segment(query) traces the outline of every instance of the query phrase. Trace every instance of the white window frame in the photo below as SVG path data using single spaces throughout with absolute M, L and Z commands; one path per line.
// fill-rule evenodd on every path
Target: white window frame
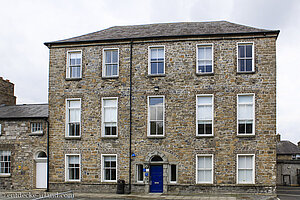
M 196 74 L 210 74 L 214 73 L 214 44 L 212 43 L 205 43 L 201 44 L 197 44 L 196 47 Z M 199 72 L 198 69 L 198 57 L 199 53 L 198 51 L 198 47 L 202 47 L 200 46 L 211 46 L 212 48 L 212 72 Z
M 165 135 L 165 96 L 163 95 L 158 95 L 156 96 L 149 96 L 147 97 L 148 111 L 147 128 L 147 135 L 148 137 L 152 137 L 157 138 L 166 136 Z M 150 98 L 163 98 L 163 134 L 161 135 L 151 135 L 150 132 Z
M 81 136 L 81 117 L 82 107 L 82 103 L 81 98 L 67 98 L 65 102 L 66 108 L 65 127 L 66 125 L 65 132 L 65 137 L 68 138 L 80 138 Z M 80 112 L 79 121 L 80 119 L 79 123 L 80 129 L 79 128 L 80 133 L 79 136 L 70 136 L 69 133 L 69 124 L 68 126 L 69 118 L 69 112 L 68 101 L 77 101 L 79 100 L 80 102 Z
M 196 157 L 196 184 L 213 184 L 214 182 L 214 155 L 212 154 L 197 154 Z M 212 164 L 211 168 L 212 172 L 211 175 L 212 173 L 211 177 L 212 175 L 211 180 L 211 182 L 198 182 L 198 157 L 211 157 L 212 159 Z
M 120 56 L 119 52 L 119 48 L 103 48 L 102 53 L 102 77 L 108 78 L 113 77 L 118 77 L 119 75 L 119 68 L 120 64 L 118 63 L 120 63 L 119 54 Z M 105 51 L 115 51 L 116 49 L 118 54 L 117 69 L 117 75 L 106 76 L 106 62 Z
M 144 165 L 140 163 L 137 163 L 136 166 L 136 179 L 137 183 L 144 183 L 144 171 L 142 175 L 143 176 L 143 180 L 142 181 L 138 180 L 139 176 L 139 171 L 138 166 L 141 165 L 142 167 L 142 169 L 144 169 Z
M 255 72 L 255 57 L 254 42 L 237 42 L 237 47 L 235 48 L 237 48 L 236 52 L 237 60 L 237 72 L 240 73 L 250 73 Z M 252 70 L 250 71 L 239 71 L 239 60 L 238 49 L 239 45 L 248 45 L 246 44 L 251 44 L 252 46 Z
M 0 135 L 2 135 L 2 124 L 0 124 Z
M 32 122 L 30 123 L 31 133 L 36 134 L 42 134 L 43 132 L 43 123 L 41 122 Z M 33 131 L 34 125 L 38 125 L 36 124 L 40 124 L 40 129 L 42 130 L 37 131 Z
M 166 60 L 165 53 L 165 45 L 156 45 L 154 46 L 148 46 L 148 75 L 152 76 L 156 76 L 165 75 L 166 72 L 165 71 Z M 163 48 L 164 52 L 164 58 L 163 67 L 164 73 L 151 74 L 151 49 L 155 49 L 156 48 Z
M 174 184 L 176 184 L 178 180 L 178 164 L 172 163 L 170 163 L 169 166 L 169 183 Z M 171 181 L 171 173 L 172 171 L 171 166 L 174 165 L 176 166 L 176 181 Z
M 9 173 L 0 173 L 0 176 L 10 176 L 11 174 L 11 168 L 12 170 L 11 162 L 12 164 L 11 160 L 12 156 L 11 157 L 12 152 L 9 150 L 0 150 L 0 152 L 9 152 L 10 161 L 0 161 L 0 162 L 9 163 Z
M 81 155 L 79 154 L 65 154 L 65 182 L 80 182 L 81 180 Z M 69 177 L 69 171 L 68 173 L 69 168 L 68 166 L 69 162 L 69 158 L 68 157 L 70 156 L 79 156 L 79 180 L 70 180 Z
M 101 181 L 104 182 L 117 182 L 118 178 L 118 158 L 117 154 L 101 154 Z M 105 180 L 104 177 L 105 170 L 104 169 L 104 157 L 108 157 L 110 156 L 115 156 L 116 158 L 116 180 Z
M 239 184 L 255 184 L 255 154 L 237 154 L 236 160 L 237 158 L 236 164 L 237 162 L 236 169 L 236 183 Z M 239 170 L 238 166 L 239 166 L 238 164 L 239 156 L 251 156 L 253 157 L 252 170 L 252 182 L 243 183 L 239 183 Z
M 214 135 L 214 94 L 199 94 L 197 95 L 196 96 L 196 136 L 203 137 L 208 137 L 206 136 L 210 137 Z M 198 134 L 198 97 L 211 97 L 212 99 L 212 134 Z
M 101 119 L 102 123 L 102 137 L 118 137 L 118 97 L 103 97 L 102 100 L 102 121 Z M 105 120 L 104 112 L 105 114 L 104 109 L 104 100 L 115 100 L 117 101 L 116 108 L 116 116 L 117 114 L 116 119 L 117 119 L 116 124 L 116 135 L 105 135 L 105 125 L 104 118 Z
M 82 77 L 82 50 L 70 50 L 68 51 L 67 52 L 67 57 L 66 55 L 67 59 L 66 64 L 67 64 L 66 69 L 66 78 L 69 79 L 81 79 Z M 80 77 L 71 77 L 70 74 L 70 62 L 69 64 L 70 58 L 70 54 L 72 54 L 73 53 L 80 53 L 81 55 L 80 71 Z
M 256 135 L 255 134 L 255 118 L 256 120 L 255 115 L 255 93 L 240 93 L 242 94 L 237 94 L 237 111 L 236 115 L 237 123 L 237 135 L 242 136 Z M 252 110 L 253 118 L 252 133 L 253 134 L 239 134 L 239 120 L 238 116 L 239 112 L 239 102 L 238 97 L 240 96 L 253 96 L 253 112 Z

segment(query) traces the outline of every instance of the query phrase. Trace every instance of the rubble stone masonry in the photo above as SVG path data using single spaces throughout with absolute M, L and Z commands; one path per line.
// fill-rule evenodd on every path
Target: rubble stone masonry
M 14 95 L 14 84 L 9 81 L 10 80 L 4 80 L 1 76 L 0 79 L 0 105 L 4 104 L 7 105 L 15 105 L 16 103 L 16 97 Z

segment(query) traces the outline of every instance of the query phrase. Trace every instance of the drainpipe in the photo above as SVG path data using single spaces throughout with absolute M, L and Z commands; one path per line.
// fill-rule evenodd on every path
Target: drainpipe
M 131 150 L 132 142 L 132 50 L 133 42 L 131 39 L 130 46 L 130 127 L 129 144 L 129 188 L 128 192 L 130 195 L 131 191 L 131 166 L 132 158 L 131 160 L 132 148 Z
M 46 192 L 49 192 L 49 156 L 50 158 L 49 151 L 49 123 L 48 118 L 46 118 L 47 128 L 47 185 Z

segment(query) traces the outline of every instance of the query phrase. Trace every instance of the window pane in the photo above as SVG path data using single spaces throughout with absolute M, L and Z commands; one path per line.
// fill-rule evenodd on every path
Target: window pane
M 246 171 L 244 170 L 238 170 L 238 174 L 239 172 L 238 177 L 238 182 L 241 183 L 246 182 Z
M 69 118 L 69 122 L 79 122 L 80 120 L 80 110 L 78 109 L 71 109 L 69 112 L 69 116 L 70 114 Z
M 253 178 L 252 169 L 248 169 L 250 170 L 245 170 L 245 178 L 246 182 L 250 182 L 248 183 L 252 182 Z
M 163 107 L 157 107 L 157 120 L 163 120 Z
M 249 57 L 247 58 L 252 57 L 252 45 L 246 45 L 246 57 Z
M 198 169 L 201 169 L 205 167 L 205 163 L 204 159 L 206 159 L 202 156 L 199 156 L 198 159 Z
M 163 122 L 157 122 L 157 135 L 163 135 Z
M 198 69 L 199 74 L 200 73 L 204 73 L 205 71 L 205 67 L 203 66 L 199 66 Z
M 117 112 L 116 108 L 104 108 L 104 122 L 117 122 Z
M 150 135 L 155 135 L 156 133 L 156 122 L 150 122 Z
M 105 76 L 111 76 L 112 74 L 112 67 L 113 66 L 109 65 L 104 66 L 106 67 L 105 72 Z
M 204 59 L 205 58 L 204 55 L 204 47 L 199 47 L 198 50 L 198 59 Z
M 212 118 L 212 107 L 210 106 L 198 106 L 198 117 L 199 121 L 200 119 L 205 120 L 203 119 L 211 120 Z
M 143 181 L 143 165 L 139 165 L 141 164 L 137 165 L 137 181 Z
M 247 122 L 246 125 L 246 133 L 249 134 L 253 133 L 252 128 L 252 123 L 251 122 Z
M 80 108 L 80 101 L 78 100 L 72 100 L 68 101 L 69 103 L 69 107 L 72 108 Z
M 241 119 L 252 119 L 253 117 L 253 106 L 251 105 L 239 105 L 238 118 Z
M 163 48 L 159 48 L 158 51 L 158 53 L 157 58 L 163 60 L 164 58 L 164 49 Z
M 204 173 L 205 178 L 204 179 L 205 182 L 211 182 L 212 180 L 212 171 L 210 170 L 205 170 Z
M 206 47 L 206 55 L 205 59 L 210 60 L 212 60 L 212 47 Z
M 150 54 L 151 52 L 151 60 L 154 59 L 155 61 L 158 57 L 158 53 L 157 49 L 153 48 L 151 48 L 150 52 L 151 50 Z
M 241 103 L 253 103 L 253 95 L 239 95 L 238 98 L 238 102 Z
M 113 65 L 113 70 L 112 75 L 118 75 L 118 65 Z
M 159 74 L 163 74 L 164 72 L 164 63 L 163 62 L 159 62 L 158 65 L 158 72 Z
M 69 156 L 69 164 L 78 164 L 79 162 L 79 156 Z
M 200 96 L 202 97 L 198 97 L 198 104 L 211 104 L 212 102 L 212 97 L 210 96 Z
M 104 101 L 103 99 L 104 106 L 115 107 L 117 104 L 117 100 L 115 99 L 105 99 Z
M 105 62 L 106 64 L 111 63 L 111 51 L 105 51 Z
M 118 52 L 119 51 L 115 50 L 113 51 L 112 52 L 112 62 L 114 63 L 118 63 Z
M 156 120 L 156 109 L 158 109 L 154 107 L 150 107 L 150 120 Z
M 150 105 L 161 105 L 162 107 L 163 103 L 163 98 L 161 97 L 153 97 L 149 98 Z
M 198 123 L 198 134 L 204 134 L 205 133 L 204 130 L 204 124 L 200 123 Z
M 204 179 L 205 175 L 203 170 L 198 170 L 198 182 L 204 182 Z
M 155 63 L 151 63 L 151 74 L 157 74 L 158 72 L 158 68 L 157 70 L 158 66 L 158 63 L 154 62 Z
M 253 156 L 245 156 L 246 160 L 245 159 L 246 163 L 246 168 L 251 169 L 252 169 L 252 166 Z
M 240 58 L 244 58 L 245 56 L 245 46 L 243 45 L 239 45 L 238 48 L 238 57 Z
M 206 134 L 212 134 L 212 124 L 205 124 L 205 130 Z
M 105 171 L 105 180 L 111 180 L 110 171 L 111 170 L 107 169 Z
M 208 65 L 207 67 L 206 65 L 206 71 L 204 72 L 212 72 L 212 65 Z
M 246 62 L 246 71 L 252 71 L 252 59 L 247 59 Z
M 244 124 L 240 123 L 242 124 L 239 123 L 238 128 L 238 130 L 239 128 L 238 133 L 242 133 L 240 134 L 245 133 L 246 129 L 245 131 L 245 124 L 243 123 Z
M 245 60 L 243 59 L 239 59 L 238 62 L 239 67 L 239 71 L 243 72 L 244 70 L 245 72 Z
M 176 165 L 171 165 L 171 179 L 170 180 L 174 182 L 176 181 L 176 173 L 177 175 Z

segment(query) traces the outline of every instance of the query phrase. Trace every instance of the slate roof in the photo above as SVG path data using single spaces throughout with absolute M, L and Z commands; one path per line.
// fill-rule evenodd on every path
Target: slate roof
M 48 104 L 24 104 L 24 105 L 0 106 L 0 119 L 8 119 L 27 118 L 43 118 L 48 117 Z
M 248 34 L 250 33 L 255 34 L 270 33 L 274 33 L 278 35 L 279 30 L 271 30 L 261 29 L 243 25 L 233 23 L 226 21 L 213 21 L 211 22 L 191 22 L 169 23 L 148 24 L 144 25 L 117 26 L 114 26 L 106 29 L 91 33 L 80 36 L 62 40 L 51 42 L 46 42 L 45 45 L 69 43 L 88 42 L 116 40 L 143 39 L 169 37 L 180 37 L 208 35 Z
M 293 143 L 289 141 L 281 141 L 277 143 L 277 154 L 300 154 L 300 148 L 296 145 Z

